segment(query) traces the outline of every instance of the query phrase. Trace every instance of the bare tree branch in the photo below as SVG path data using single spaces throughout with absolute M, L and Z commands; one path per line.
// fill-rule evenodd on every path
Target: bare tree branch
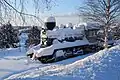
M 22 22 L 23 26 L 25 23 L 25 25 L 30 23 L 31 25 L 35 24 L 35 26 L 37 22 L 37 24 L 41 25 L 39 24 L 43 25 L 45 23 L 41 20 L 40 16 L 41 17 L 40 15 L 42 10 L 44 11 L 45 9 L 50 10 L 52 6 L 53 7 L 55 5 L 55 1 L 57 0 L 0 0 L 0 23 L 3 24 L 1 23 L 6 23 L 7 21 L 11 21 L 12 23 L 17 25 L 18 23 L 20 26 Z M 32 23 L 30 20 L 31 16 L 34 20 L 33 20 L 35 23 Z M 29 9 L 31 9 L 32 8 L 33 11 L 32 13 Z M 29 8 L 28 9 L 29 5 L 31 8 Z
M 86 19 L 89 19 L 95 22 L 98 22 L 104 25 L 105 26 L 104 30 L 105 28 L 104 32 L 105 30 L 105 42 L 107 42 L 108 32 L 108 28 L 113 24 L 117 22 L 119 21 L 117 21 L 119 16 L 120 16 L 120 0 L 86 0 L 86 4 L 85 2 L 86 8 L 82 7 L 80 7 L 80 10 L 79 8 L 81 14 L 86 17 L 88 18 Z
M 21 11 L 22 12 L 19 11 L 10 4 L 5 0 L 4 0 L 6 4 L 12 8 L 14 10 L 21 15 L 21 14 L 30 16 L 35 17 L 42 25 L 43 23 L 43 21 L 38 17 L 34 15 L 26 13 L 24 13 Z

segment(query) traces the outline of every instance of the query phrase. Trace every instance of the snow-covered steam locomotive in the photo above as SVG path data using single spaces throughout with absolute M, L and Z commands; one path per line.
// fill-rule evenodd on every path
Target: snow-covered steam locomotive
M 30 56 L 30 58 L 35 59 L 37 59 L 43 63 L 51 62 L 56 61 L 67 58 L 79 55 L 82 55 L 92 51 L 96 51 L 97 47 L 99 47 L 97 39 L 97 32 L 99 29 L 99 24 L 95 23 L 84 23 L 77 25 L 73 26 L 72 23 L 67 24 L 66 26 L 61 24 L 60 26 L 56 26 L 56 21 L 54 17 L 48 17 L 45 21 L 45 27 L 47 27 L 43 30 L 42 30 L 41 34 L 42 39 L 40 44 L 31 48 L 27 51 L 27 56 Z

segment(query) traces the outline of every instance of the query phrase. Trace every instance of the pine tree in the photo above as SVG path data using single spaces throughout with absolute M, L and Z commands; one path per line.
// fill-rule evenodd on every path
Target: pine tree
M 28 39 L 26 41 L 26 46 L 29 47 L 30 45 L 34 45 L 34 46 L 40 43 L 40 35 L 41 31 L 39 30 L 37 26 L 33 26 L 30 31 L 28 35 Z

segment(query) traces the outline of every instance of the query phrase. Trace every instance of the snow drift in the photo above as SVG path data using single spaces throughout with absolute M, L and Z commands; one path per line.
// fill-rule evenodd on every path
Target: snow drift
M 44 68 L 36 67 L 36 69 L 32 69 L 21 73 L 15 74 L 7 78 L 7 80 L 17 80 L 15 79 L 20 80 L 34 80 L 32 79 L 39 80 L 120 80 L 120 45 L 113 47 L 109 49 L 105 49 L 98 52 L 81 60 L 79 60 L 73 63 L 65 65 L 56 64 L 56 62 L 53 66 L 53 64 L 48 66 L 42 67 Z

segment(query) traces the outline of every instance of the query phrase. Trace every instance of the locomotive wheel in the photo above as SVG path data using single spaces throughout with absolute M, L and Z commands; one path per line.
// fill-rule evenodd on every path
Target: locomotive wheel
M 40 62 L 41 60 L 41 63 L 47 63 L 47 59 L 45 58 L 41 58 Z
M 54 60 L 52 56 L 52 55 L 48 56 L 44 56 L 40 58 L 41 63 L 52 63 Z
M 73 56 L 73 53 L 71 52 L 65 52 L 64 55 L 65 58 L 68 58 Z

